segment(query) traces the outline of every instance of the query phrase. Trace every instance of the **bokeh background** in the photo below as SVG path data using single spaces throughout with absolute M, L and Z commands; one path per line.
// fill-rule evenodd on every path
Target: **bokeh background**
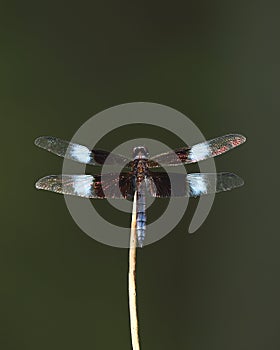
M 120 103 L 146 101 L 169 105 L 190 117 L 208 138 L 234 132 L 245 134 L 248 139 L 245 145 L 217 159 L 216 166 L 219 171 L 232 171 L 244 178 L 246 184 L 243 188 L 217 196 L 212 211 L 204 224 L 195 235 L 187 235 L 187 229 L 197 202 L 194 198 L 184 218 L 174 230 L 162 240 L 139 251 L 137 276 L 140 331 L 142 349 L 242 350 L 280 349 L 280 309 L 279 304 L 280 276 L 279 196 L 279 3 L 275 1 L 190 1 L 169 3 L 98 1 L 67 2 L 3 1 L 1 8 L 1 54 L 0 58 L 1 90 L 1 165 L 0 304 L 0 341 L 2 350 L 131 349 L 127 295 L 127 273 L 128 251 L 103 245 L 88 237 L 75 225 L 66 208 L 63 197 L 52 193 L 35 190 L 34 183 L 40 177 L 61 172 L 62 160 L 35 147 L 32 141 L 40 135 L 52 135 L 69 140 L 80 125 L 97 112 Z M 160 131 L 153 133 L 155 139 L 165 138 Z M 164 139 L 172 147 L 176 141 Z

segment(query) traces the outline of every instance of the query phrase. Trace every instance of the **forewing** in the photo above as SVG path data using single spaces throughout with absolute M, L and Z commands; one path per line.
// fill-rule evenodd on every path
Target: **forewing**
M 149 168 L 154 168 L 162 166 L 176 166 L 181 164 L 181 165 L 187 162 L 188 155 L 190 150 L 190 147 L 186 147 L 180 148 L 173 151 L 160 154 L 150 158 L 147 163 L 148 163 Z
M 237 134 L 229 134 L 207 141 L 197 144 L 191 147 L 186 147 L 174 150 L 174 152 L 169 152 L 165 153 L 152 157 L 150 162 L 148 162 L 149 167 L 152 168 L 159 167 L 160 165 L 165 166 L 174 166 L 182 164 L 188 164 L 197 162 L 211 158 L 217 156 L 226 152 L 240 145 L 246 141 L 246 139 L 244 136 Z
M 91 150 L 85 146 L 78 144 L 72 143 L 55 137 L 49 136 L 43 136 L 35 139 L 35 145 L 59 156 L 75 161 L 85 164 L 94 165 L 103 165 L 108 157 L 106 164 L 111 165 L 117 164 L 118 165 L 125 165 L 130 162 L 128 159 L 120 155 L 113 154 L 107 151 L 101 150 Z
M 93 175 L 50 175 L 40 179 L 35 185 L 37 189 L 42 189 L 58 193 L 83 197 L 88 198 L 130 198 L 133 194 L 133 190 L 134 192 L 132 177 L 130 173 L 123 173 L 119 174 Z
M 246 141 L 246 139 L 244 136 L 237 134 L 230 134 L 226 135 L 204 142 L 200 143 L 191 147 L 186 163 L 194 163 L 200 161 L 220 155 L 240 145 Z
M 147 181 L 147 189 L 151 196 L 163 198 L 172 196 L 177 197 L 195 197 L 203 195 L 216 193 L 233 189 L 242 186 L 244 183 L 240 177 L 232 173 L 222 172 L 224 173 L 207 173 L 179 174 L 169 173 L 169 177 L 167 173 L 151 173 Z

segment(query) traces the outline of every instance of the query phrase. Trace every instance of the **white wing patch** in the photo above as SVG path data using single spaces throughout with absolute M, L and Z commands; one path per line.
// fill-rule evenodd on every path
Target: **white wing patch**
M 90 164 L 91 156 L 91 151 L 86 147 L 78 144 L 74 144 L 70 146 L 70 152 L 69 152 L 72 158 L 79 162 L 88 164 L 89 162 Z
M 192 176 L 188 180 L 191 192 L 190 190 L 190 192 L 194 197 L 199 196 L 205 194 L 207 194 L 207 183 L 206 179 L 201 175 L 203 174 L 189 174 Z
M 204 143 L 200 143 L 191 147 L 189 154 L 189 156 L 188 156 L 190 160 L 195 162 L 198 161 L 203 160 L 207 158 L 211 155 L 211 150 L 209 147 L 208 142 L 202 142 Z
M 94 179 L 93 176 L 89 175 L 83 175 L 85 176 L 79 175 L 75 176 L 77 177 L 73 176 L 73 189 L 76 195 L 84 197 L 91 197 L 91 190 Z

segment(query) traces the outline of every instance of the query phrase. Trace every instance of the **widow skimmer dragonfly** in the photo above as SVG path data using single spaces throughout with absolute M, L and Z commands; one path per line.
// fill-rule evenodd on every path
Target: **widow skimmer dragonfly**
M 38 137 L 35 141 L 35 145 L 62 157 L 85 164 L 97 166 L 102 166 L 105 162 L 112 165 L 117 164 L 130 169 L 129 171 L 122 171 L 118 174 L 88 175 L 51 175 L 44 177 L 37 181 L 36 188 L 68 195 L 72 195 L 89 198 L 118 198 L 133 199 L 136 190 L 137 192 L 136 198 L 137 218 L 137 234 L 138 246 L 142 247 L 145 238 L 146 224 L 146 193 L 152 197 L 167 198 L 171 196 L 182 197 L 196 197 L 202 195 L 230 190 L 243 185 L 243 180 L 238 176 L 230 172 L 209 173 L 172 174 L 172 187 L 168 173 L 150 170 L 164 166 L 175 166 L 194 163 L 222 154 L 238 146 L 247 140 L 244 136 L 237 134 L 229 134 L 191 146 L 183 147 L 170 152 L 164 153 L 151 157 L 146 147 L 140 146 L 133 148 L 133 161 L 123 156 L 114 154 L 107 151 L 95 149 L 91 150 L 85 146 L 69 142 L 55 137 L 47 136 Z

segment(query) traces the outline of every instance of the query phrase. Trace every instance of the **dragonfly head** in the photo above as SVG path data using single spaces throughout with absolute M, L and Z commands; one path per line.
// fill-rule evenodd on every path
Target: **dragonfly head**
M 134 161 L 136 159 L 148 159 L 149 157 L 149 153 L 146 147 L 142 146 L 138 146 L 133 149 L 133 157 Z

